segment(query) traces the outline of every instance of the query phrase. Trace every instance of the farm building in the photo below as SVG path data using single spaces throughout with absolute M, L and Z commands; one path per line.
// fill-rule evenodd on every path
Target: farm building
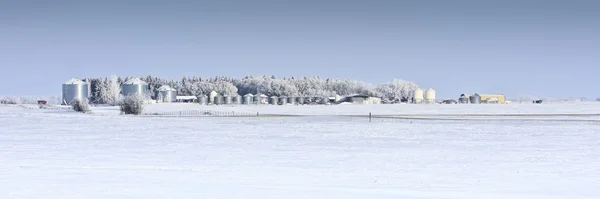
M 336 103 L 342 103 L 361 104 L 380 104 L 381 102 L 381 98 L 366 96 L 368 95 L 353 95 L 349 96 L 343 97 Z
M 482 103 L 495 104 L 504 104 L 506 103 L 506 99 L 504 95 L 502 94 L 479 94 L 481 97 L 481 101 Z

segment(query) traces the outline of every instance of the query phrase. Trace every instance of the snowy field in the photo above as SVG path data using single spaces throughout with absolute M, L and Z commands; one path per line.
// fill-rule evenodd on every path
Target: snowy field
M 354 105 L 332 106 L 251 106 L 241 107 L 155 104 L 147 106 L 146 112 L 158 112 L 178 110 L 202 110 L 256 112 L 268 114 L 314 115 L 310 117 L 165 117 L 119 116 L 115 107 L 95 107 L 91 114 L 79 114 L 66 109 L 28 109 L 18 106 L 0 106 L 0 198 L 272 198 L 372 198 L 443 199 L 458 198 L 565 199 L 600 198 L 600 120 L 596 114 L 600 113 L 600 103 L 572 103 L 568 104 L 454 105 L 382 105 L 360 106 Z M 341 117 L 332 115 L 364 115 L 370 112 L 376 115 L 410 115 L 424 118 L 451 117 L 456 120 L 429 120 L 419 119 L 373 118 L 372 123 L 360 117 Z M 464 119 L 461 114 L 480 114 L 477 120 Z M 557 118 L 561 120 L 526 120 L 531 117 Z M 511 120 L 500 119 L 509 115 Z

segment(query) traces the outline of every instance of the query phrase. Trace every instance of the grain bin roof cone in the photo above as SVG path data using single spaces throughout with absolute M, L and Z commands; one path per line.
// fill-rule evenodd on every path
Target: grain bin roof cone
M 89 84 L 79 79 L 73 78 L 66 82 L 62 85 L 62 104 L 65 105 L 70 105 L 79 100 L 81 101 L 86 100 L 89 96 Z
M 423 103 L 424 97 L 424 91 L 422 89 L 418 88 L 414 91 L 413 96 L 414 103 L 418 104 Z
M 123 96 L 136 95 L 145 95 L 148 91 L 148 84 L 144 81 L 138 78 L 132 78 L 122 84 L 122 92 Z
M 425 91 L 424 97 L 425 103 L 431 104 L 435 103 L 436 94 L 434 89 L 430 88 L 426 90 Z

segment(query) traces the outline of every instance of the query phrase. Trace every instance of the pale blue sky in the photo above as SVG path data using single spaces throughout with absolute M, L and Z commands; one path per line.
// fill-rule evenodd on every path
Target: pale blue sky
M 16 1 L 0 0 L 0 95 L 56 95 L 60 93 L 61 83 L 73 77 L 92 76 L 144 76 L 150 74 L 172 79 L 194 75 L 206 77 L 217 76 L 242 77 L 246 75 L 315 76 L 359 79 L 371 83 L 382 83 L 397 78 L 413 81 L 425 88 L 431 87 L 437 90 L 440 97 L 457 97 L 461 93 L 503 93 L 513 98 L 525 94 L 547 97 L 585 97 L 594 98 L 600 96 L 597 78 L 600 71 L 600 1 L 544 1 L 540 0 L 498 1 L 464 0 L 364 1 L 346 0 L 324 1 L 311 0 L 299 1 L 225 1 L 180 0 L 170 1 L 98 1 L 70 0 L 38 1 L 22 0 Z

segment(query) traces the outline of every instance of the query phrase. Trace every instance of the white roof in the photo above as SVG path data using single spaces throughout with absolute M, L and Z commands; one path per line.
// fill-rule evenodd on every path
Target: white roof
M 130 79 L 127 81 L 123 83 L 125 84 L 147 84 L 146 82 L 138 78 L 134 78 Z
M 176 96 L 176 99 L 179 100 L 188 100 L 197 99 L 197 97 L 195 96 Z
M 159 87 L 158 91 L 176 91 L 176 90 L 172 88 L 168 85 L 161 85 L 163 86 Z
M 77 85 L 82 84 L 86 84 L 85 82 L 79 79 L 73 78 L 68 81 L 63 84 L 79 84 Z

